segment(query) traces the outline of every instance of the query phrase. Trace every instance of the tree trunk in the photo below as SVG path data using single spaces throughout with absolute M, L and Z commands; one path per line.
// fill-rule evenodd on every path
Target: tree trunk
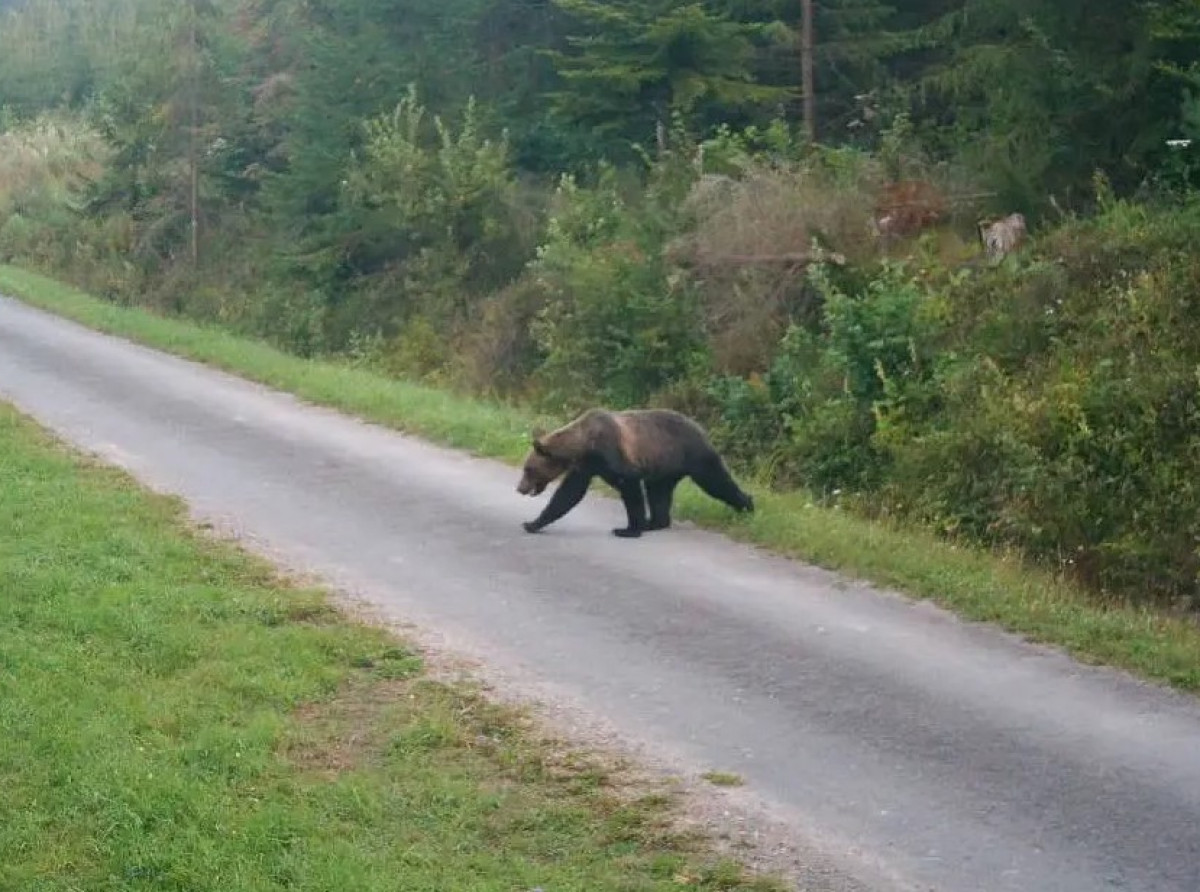
M 816 142 L 816 102 L 813 59 L 814 47 L 814 23 L 813 0 L 801 0 L 802 11 L 801 54 L 804 128 L 809 143 Z

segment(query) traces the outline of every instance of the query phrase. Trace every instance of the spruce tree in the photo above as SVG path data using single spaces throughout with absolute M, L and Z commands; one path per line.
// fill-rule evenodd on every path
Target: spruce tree
M 569 16 L 568 51 L 551 53 L 564 85 L 551 97 L 559 116 L 608 140 L 650 143 L 658 127 L 668 125 L 675 115 L 694 124 L 715 113 L 736 114 L 748 108 L 776 105 L 794 92 L 788 88 L 757 83 L 753 76 L 759 44 L 777 33 L 767 24 L 737 21 L 713 5 L 675 0 L 554 0 Z

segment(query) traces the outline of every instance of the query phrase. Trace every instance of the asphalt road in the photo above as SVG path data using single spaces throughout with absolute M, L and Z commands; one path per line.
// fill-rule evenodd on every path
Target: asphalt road
M 516 470 L 430 446 L 181 360 L 93 332 L 0 298 L 0 394 L 66 438 L 128 468 L 152 486 L 184 496 L 196 513 L 239 531 L 265 550 L 352 588 L 391 618 L 413 622 L 502 671 L 541 683 L 550 695 L 608 721 L 629 740 L 688 765 L 742 774 L 750 791 L 788 816 L 814 867 L 808 887 L 1043 892 L 1197 892 L 1200 888 L 1200 707 L 1197 702 L 1067 658 L 924 606 L 685 527 L 628 541 L 608 534 L 623 518 L 620 502 L 594 498 L 539 536 L 520 528 L 543 504 L 516 495 Z

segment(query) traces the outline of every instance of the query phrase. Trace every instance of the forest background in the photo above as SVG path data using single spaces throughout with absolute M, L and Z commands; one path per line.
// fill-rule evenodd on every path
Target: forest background
M 113 301 L 220 325 L 289 350 L 563 416 L 587 406 L 673 406 L 699 417 L 744 472 L 859 513 L 929 527 L 948 537 L 1014 549 L 1103 593 L 1175 610 L 1200 608 L 1200 0 L 820 0 L 812 3 L 812 104 L 804 103 L 803 0 L 0 0 L 0 259 L 57 276 Z M 998 263 L 982 254 L 977 221 L 1023 212 L 1032 238 Z

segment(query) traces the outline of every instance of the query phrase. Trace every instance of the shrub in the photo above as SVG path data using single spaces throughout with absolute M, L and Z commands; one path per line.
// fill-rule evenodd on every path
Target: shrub
M 411 312 L 423 316 L 445 334 L 469 312 L 478 296 L 507 283 L 521 271 L 528 249 L 520 240 L 530 230 L 517 219 L 524 214 L 509 163 L 507 142 L 489 140 L 481 133 L 474 101 L 469 103 L 456 130 L 435 116 L 431 127 L 413 89 L 391 113 L 366 122 L 366 144 L 361 157 L 352 162 L 345 185 L 343 228 L 356 234 L 346 247 L 349 266 L 358 275 L 371 275 L 387 269 L 388 299 L 359 302 L 355 322 L 394 330 Z
M 924 392 L 935 365 L 932 353 L 940 325 L 940 303 L 900 264 L 883 264 L 862 282 L 844 275 L 839 283 L 826 267 L 813 267 L 810 278 L 823 295 L 823 320 L 817 332 L 793 324 L 783 339 L 766 378 L 766 391 L 783 420 L 787 438 L 778 468 L 819 491 L 846 490 L 868 491 L 879 485 L 887 473 L 887 456 L 874 440 L 879 418 L 910 412 L 910 402 L 926 398 Z
M 1200 605 L 1200 516 L 1195 468 L 1200 467 L 1200 330 L 1195 323 L 1200 306 L 1200 264 L 1193 247 L 1200 235 L 1200 210 L 1166 213 L 1116 204 L 1094 221 L 1066 225 L 1039 246 L 1040 258 L 958 282 L 950 292 L 954 356 L 940 366 L 937 377 L 938 411 L 905 426 L 885 427 L 877 437 L 893 461 L 886 497 L 916 515 L 985 540 L 1010 542 L 1071 569 L 1097 588 Z
M 97 177 L 108 160 L 108 150 L 99 134 L 74 117 L 43 116 L 0 132 L 0 259 L 21 261 L 43 269 L 79 268 L 76 250 L 89 242 L 83 236 L 86 222 L 76 212 L 83 202 L 89 182 Z
M 563 179 L 557 196 L 558 210 L 548 223 L 548 236 L 530 270 L 538 286 L 545 291 L 545 304 L 533 324 L 534 339 L 545 358 L 534 379 L 546 401 L 572 407 L 598 401 L 617 406 L 638 405 L 691 372 L 704 357 L 694 294 L 680 278 L 672 277 L 661 258 L 661 233 L 640 225 L 637 211 L 629 208 L 619 194 L 613 172 L 605 168 L 595 189 L 583 190 L 570 178 Z
M 870 164 L 857 164 L 832 152 L 815 153 L 800 163 L 789 158 L 799 153 L 776 138 L 756 152 L 730 132 L 724 132 L 705 148 L 704 167 L 725 172 L 709 173 L 697 179 L 682 206 L 682 232 L 668 247 L 671 261 L 687 272 L 688 279 L 699 294 L 705 329 L 718 373 L 744 376 L 767 371 L 773 350 L 792 321 L 813 321 L 819 314 L 819 295 L 802 273 L 807 259 L 831 254 L 864 260 L 875 254 L 871 231 Z
M 453 371 L 455 380 L 469 391 L 490 396 L 509 397 L 521 395 L 527 390 L 529 380 L 544 359 L 533 334 L 534 321 L 545 305 L 545 294 L 530 278 L 524 278 L 484 300 L 473 318 L 467 321 L 461 336 Z

